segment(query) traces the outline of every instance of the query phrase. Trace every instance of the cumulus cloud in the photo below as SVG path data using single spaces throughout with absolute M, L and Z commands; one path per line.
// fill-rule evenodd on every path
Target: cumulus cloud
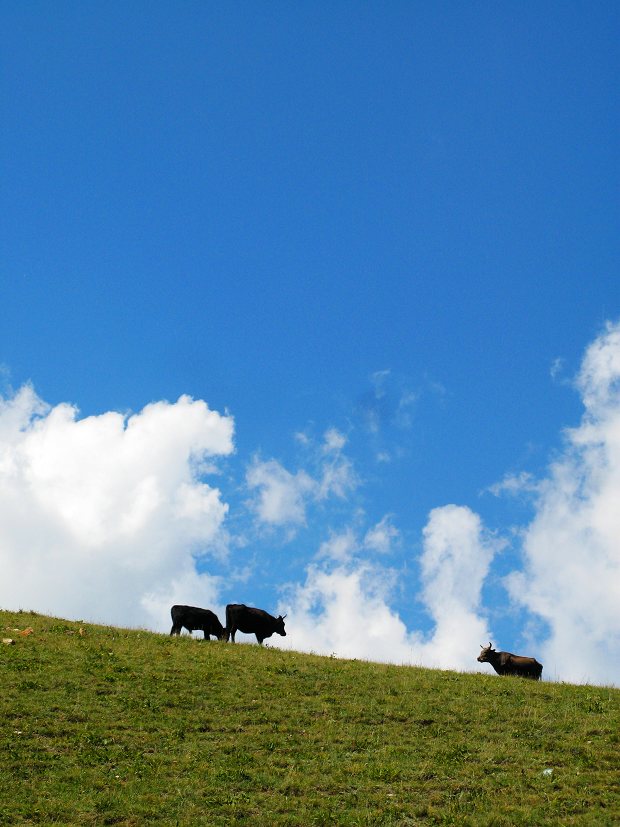
M 503 547 L 504 543 L 484 529 L 481 517 L 465 506 L 448 505 L 432 510 L 424 532 L 424 547 L 420 562 L 423 582 L 422 600 L 434 622 L 434 629 L 429 640 L 424 642 L 422 648 L 422 662 L 427 665 L 449 668 L 472 669 L 472 653 L 478 653 L 480 642 L 489 639 L 490 634 L 486 617 L 481 605 L 481 591 L 495 554 Z
M 343 499 L 359 484 L 352 463 L 344 453 L 347 438 L 335 429 L 329 429 L 317 451 L 314 463 L 317 467 L 313 474 L 302 469 L 293 474 L 275 459 L 264 460 L 255 456 L 246 473 L 246 484 L 252 495 L 249 505 L 260 522 L 272 526 L 287 526 L 292 537 L 295 528 L 306 524 L 307 509 L 310 504 L 324 501 L 333 496 Z M 297 441 L 308 447 L 312 444 L 306 435 L 296 434 Z
M 395 581 L 395 574 L 382 567 L 359 561 L 313 564 L 308 567 L 306 581 L 291 588 L 284 605 L 288 613 L 287 620 L 288 638 L 273 640 L 276 646 L 329 655 L 398 663 L 414 663 L 413 638 L 409 639 L 405 625 L 389 604 L 389 597 Z M 347 545 L 349 537 L 342 542 Z
M 221 552 L 226 540 L 223 525 L 227 509 L 218 490 L 201 480 L 207 459 L 233 452 L 233 419 L 210 410 L 205 402 L 183 396 L 175 403 L 157 402 L 130 416 L 114 412 L 80 418 L 76 408 L 65 403 L 52 407 L 44 403 L 29 385 L 0 402 L 0 605 L 123 625 L 164 629 L 168 624 L 169 605 L 176 600 L 214 602 L 217 592 L 217 580 L 196 572 L 196 555 Z
M 566 432 L 564 450 L 550 468 L 548 476 L 539 485 L 535 517 L 526 530 L 523 545 L 524 569 L 511 575 L 507 581 L 511 595 L 516 602 L 545 620 L 551 630 L 543 651 L 546 675 L 576 682 L 620 683 L 620 325 L 609 324 L 604 331 L 587 349 L 576 381 L 586 410 L 579 426 Z
M 325 559 L 343 563 L 350 561 L 358 550 L 358 542 L 353 528 L 348 528 L 339 533 L 332 533 L 328 539 L 322 543 L 316 556 L 318 560 Z
M 432 631 L 427 635 L 408 629 L 391 604 L 398 579 L 398 571 L 364 558 L 368 537 L 382 532 L 389 523 L 387 517 L 366 533 L 364 540 L 358 541 L 350 528 L 323 544 L 315 562 L 308 567 L 306 581 L 291 588 L 286 604 L 291 632 L 286 641 L 274 645 L 341 656 L 442 668 L 473 669 L 480 641 L 489 638 L 488 625 L 480 606 L 481 590 L 493 557 L 502 544 L 484 530 L 480 518 L 468 508 L 451 505 L 433 510 L 424 531 L 424 546 L 420 562 L 422 583 L 420 598 L 433 621 Z
M 306 520 L 306 502 L 316 489 L 316 482 L 304 471 L 293 474 L 277 461 L 272 459 L 264 462 L 256 457 L 246 473 L 246 482 L 249 489 L 256 492 L 250 504 L 260 522 L 275 525 L 303 525 Z

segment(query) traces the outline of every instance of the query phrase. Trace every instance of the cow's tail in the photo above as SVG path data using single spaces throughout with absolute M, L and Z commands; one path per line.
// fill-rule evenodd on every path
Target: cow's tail
M 179 634 L 182 628 L 177 622 L 177 606 L 173 605 L 171 608 L 171 612 L 172 626 L 170 633 L 171 636 L 175 634 Z

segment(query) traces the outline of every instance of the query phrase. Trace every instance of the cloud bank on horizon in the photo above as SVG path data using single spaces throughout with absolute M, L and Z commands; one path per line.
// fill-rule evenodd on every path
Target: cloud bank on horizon
M 210 560 L 232 566 L 245 538 L 233 536 L 228 515 L 233 506 L 251 516 L 258 529 L 284 532 L 289 541 L 308 523 L 308 509 L 334 499 L 343 504 L 364 483 L 346 452 L 347 438 L 334 428 L 326 431 L 312 468 L 289 471 L 281 461 L 254 456 L 245 464 L 241 503 L 226 502 L 217 482 L 220 464 L 233 454 L 234 418 L 211 411 L 205 402 L 184 396 L 174 403 L 156 402 L 133 414 L 107 413 L 80 419 L 75 407 L 65 404 L 49 407 L 26 385 L 0 402 L 0 606 L 114 624 L 168 631 L 170 604 L 179 602 L 208 606 L 223 614 L 224 583 L 210 571 Z M 288 638 L 273 640 L 273 645 L 342 656 L 455 669 L 472 669 L 480 644 L 493 639 L 492 613 L 482 597 L 496 557 L 508 544 L 516 545 L 520 563 L 503 581 L 506 599 L 546 631 L 543 639 L 531 639 L 531 650 L 545 665 L 544 677 L 577 682 L 620 683 L 620 324 L 609 324 L 586 350 L 576 383 L 585 408 L 581 423 L 566 432 L 562 449 L 539 481 L 528 475 L 507 478 L 493 489 L 499 496 L 519 492 L 531 498 L 534 517 L 516 532 L 507 526 L 503 537 L 486 530 L 483 518 L 466 505 L 437 504 L 420 530 L 420 553 L 404 548 L 404 539 L 391 513 L 369 526 L 353 504 L 347 527 L 335 533 L 325 526 L 323 539 L 305 562 L 302 579 L 281 584 L 281 610 L 287 612 Z M 427 629 L 409 629 L 392 606 L 400 570 L 389 562 L 389 551 L 397 546 L 419 570 L 418 599 L 430 619 Z

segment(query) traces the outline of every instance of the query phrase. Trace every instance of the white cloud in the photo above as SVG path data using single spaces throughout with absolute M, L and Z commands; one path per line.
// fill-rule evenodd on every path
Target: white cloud
M 327 559 L 341 563 L 349 562 L 358 549 L 358 544 L 357 539 L 353 530 L 349 528 L 340 533 L 332 533 L 330 537 L 320 545 L 317 555 L 317 559 Z
M 248 503 L 260 522 L 273 526 L 285 526 L 291 529 L 306 524 L 307 507 L 310 503 L 324 501 L 333 496 L 343 499 L 356 487 L 358 481 L 351 462 L 342 451 L 347 440 L 337 429 L 330 429 L 325 433 L 323 442 L 316 452 L 318 466 L 314 475 L 302 469 L 293 474 L 275 459 L 265 460 L 254 458 L 246 473 L 246 485 L 254 495 Z M 296 439 L 307 447 L 311 446 L 310 439 L 297 433 Z
M 542 652 L 547 676 L 577 682 L 620 683 L 620 325 L 610 325 L 587 349 L 577 381 L 585 406 L 585 413 L 579 427 L 567 431 L 564 449 L 541 484 L 534 519 L 526 530 L 523 546 L 525 570 L 513 573 L 508 580 L 509 589 L 515 601 L 543 618 L 549 624 L 550 634 Z
M 168 611 L 173 600 L 196 601 L 203 605 L 216 599 L 216 580 L 196 572 L 194 555 L 220 550 L 225 538 L 223 524 L 227 508 L 218 491 L 200 480 L 199 472 L 206 458 L 229 454 L 233 449 L 233 419 L 210 410 L 204 402 L 183 396 L 175 403 L 159 402 L 148 405 L 139 413 L 128 416 L 112 412 L 80 419 L 76 408 L 64 403 L 51 408 L 40 400 L 30 386 L 26 386 L 0 404 L 0 605 L 128 626 L 141 625 L 164 629 L 169 625 Z
M 368 530 L 364 538 L 363 544 L 366 549 L 377 552 L 381 554 L 388 554 L 393 548 L 394 544 L 399 542 L 400 538 L 400 532 L 393 524 L 391 515 L 387 515 L 382 518 L 380 522 Z
M 324 438 L 323 451 L 326 453 L 333 453 L 331 452 L 339 453 L 344 447 L 347 441 L 345 436 L 335 428 L 331 428 L 326 431 Z
M 550 376 L 554 381 L 558 379 L 562 374 L 564 370 L 565 366 L 565 360 L 559 356 L 558 358 L 554 359 L 550 368 Z
M 448 668 L 473 669 L 473 658 L 478 655 L 480 643 L 489 639 L 488 623 L 481 606 L 481 591 L 495 553 L 501 549 L 504 543 L 484 530 L 480 517 L 467 507 L 448 505 L 432 511 L 424 531 L 424 547 L 420 562 L 423 586 L 421 597 L 435 624 L 430 639 L 424 642 L 422 649 L 422 662 L 426 665 Z
M 276 460 L 261 461 L 256 457 L 246 473 L 246 482 L 251 491 L 257 488 L 257 493 L 250 503 L 260 522 L 272 525 L 304 525 L 306 518 L 306 500 L 316 489 L 316 482 L 303 470 L 293 475 Z
M 343 452 L 347 442 L 346 436 L 334 428 L 325 431 L 317 483 L 317 500 L 326 499 L 333 495 L 343 500 L 359 483 L 351 461 Z
M 518 474 L 507 474 L 501 481 L 490 486 L 487 490 L 493 495 L 498 497 L 504 494 L 515 495 L 530 495 L 539 491 L 539 484 L 530 472 L 521 472 Z
M 286 603 L 288 637 L 274 642 L 277 646 L 322 654 L 398 663 L 410 663 L 414 661 L 413 640 L 409 638 L 404 624 L 388 604 L 389 593 L 394 584 L 394 573 L 366 562 L 340 563 L 308 566 L 306 581 L 291 590 Z
M 431 512 L 424 534 L 424 548 L 421 560 L 423 589 L 420 596 L 433 620 L 433 631 L 428 635 L 408 630 L 390 603 L 399 576 L 396 571 L 357 556 L 368 546 L 365 538 L 360 544 L 350 528 L 321 546 L 316 562 L 308 566 L 306 580 L 290 590 L 287 603 L 289 637 L 273 644 L 278 646 L 340 656 L 399 663 L 410 663 L 432 667 L 472 670 L 478 668 L 475 661 L 481 641 L 488 640 L 489 629 L 480 607 L 481 590 L 493 556 L 501 544 L 484 530 L 479 517 L 467 508 L 447 505 Z M 388 525 L 388 517 L 377 525 Z

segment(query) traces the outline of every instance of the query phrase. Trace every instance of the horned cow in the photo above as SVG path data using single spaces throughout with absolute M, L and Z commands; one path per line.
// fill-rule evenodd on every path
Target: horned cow
M 235 633 L 239 631 L 250 634 L 255 634 L 258 643 L 262 645 L 263 640 L 276 633 L 282 636 L 286 636 L 284 625 L 284 619 L 286 615 L 276 618 L 263 610 L 241 604 L 229 604 L 226 608 L 226 628 L 225 632 L 226 642 L 230 639 L 235 643 Z
M 171 616 L 173 624 L 170 635 L 179 635 L 183 627 L 187 629 L 190 633 L 196 630 L 202 630 L 204 634 L 204 638 L 210 640 L 210 634 L 214 635 L 218 640 L 222 640 L 226 631 L 213 611 L 197 607 L 182 605 L 173 605 L 171 608 Z
M 476 661 L 481 663 L 486 662 L 491 664 L 498 675 L 505 675 L 518 676 L 535 680 L 540 680 L 543 667 L 535 658 L 521 656 L 503 651 L 497 651 L 492 648 L 491 641 L 487 647 L 481 646 L 482 650 Z

